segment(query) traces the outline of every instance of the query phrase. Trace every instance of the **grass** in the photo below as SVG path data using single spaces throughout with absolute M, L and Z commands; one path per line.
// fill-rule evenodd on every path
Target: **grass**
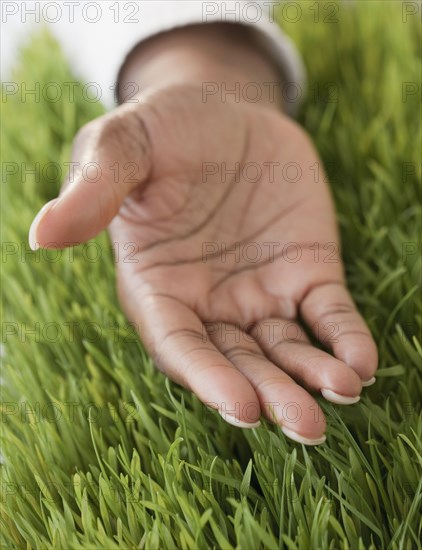
M 80 88 L 73 101 L 21 101 L 18 93 L 2 104 L 2 235 L 3 341 L 2 393 L 1 540 L 4 548 L 141 548 L 308 549 L 421 548 L 421 403 L 420 194 L 420 71 L 421 31 L 415 16 L 403 24 L 401 2 L 341 3 L 335 23 L 316 22 L 308 4 L 302 4 L 302 20 L 284 26 L 298 44 L 307 63 L 310 92 L 299 117 L 316 142 L 331 177 L 338 209 L 349 285 L 379 344 L 380 360 L 377 383 L 366 390 L 359 405 L 343 408 L 322 404 L 329 421 L 326 445 L 311 449 L 288 442 L 277 427 L 267 424 L 253 431 L 240 431 L 204 409 L 195 397 L 169 382 L 156 370 L 118 308 L 114 287 L 114 265 L 106 234 L 102 234 L 89 249 L 80 247 L 71 252 L 29 251 L 26 241 L 28 226 L 38 207 L 56 195 L 62 177 L 44 169 L 49 162 L 65 167 L 74 133 L 83 123 L 102 112 L 101 104 L 84 101 Z M 52 38 L 43 33 L 24 51 L 13 80 L 31 85 L 75 80 Z M 402 95 L 405 82 L 419 85 L 418 94 Z

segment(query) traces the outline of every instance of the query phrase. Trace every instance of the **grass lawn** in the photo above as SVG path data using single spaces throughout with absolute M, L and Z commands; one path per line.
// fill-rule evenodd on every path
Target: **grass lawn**
M 401 2 L 372 2 L 341 3 L 333 23 L 323 21 L 328 12 L 321 11 L 318 24 L 309 3 L 303 3 L 301 21 L 284 25 L 302 51 L 308 70 L 309 92 L 299 118 L 315 140 L 330 175 L 338 210 L 350 288 L 378 343 L 381 357 L 376 385 L 364 390 L 360 404 L 342 408 L 321 402 L 328 418 L 327 443 L 314 449 L 288 442 L 278 427 L 264 422 L 260 429 L 242 431 L 225 423 L 217 414 L 206 411 L 195 397 L 168 381 L 154 367 L 120 311 L 115 294 L 113 258 L 107 235 L 103 233 L 91 246 L 64 251 L 29 251 L 26 231 L 41 204 L 56 196 L 62 178 L 56 168 L 69 160 L 72 138 L 81 124 L 103 112 L 99 103 L 88 103 L 78 88 L 75 101 L 36 101 L 32 95 L 22 104 L 19 93 L 2 102 L 2 279 L 3 301 L 2 332 L 2 390 L 1 541 L 4 548 L 44 548 L 247 549 L 306 549 L 421 548 L 422 442 L 421 401 L 422 379 L 420 267 L 421 141 L 421 28 L 417 15 L 403 22 Z M 26 84 L 74 81 L 67 63 L 49 35 L 41 34 L 24 53 L 12 79 Z

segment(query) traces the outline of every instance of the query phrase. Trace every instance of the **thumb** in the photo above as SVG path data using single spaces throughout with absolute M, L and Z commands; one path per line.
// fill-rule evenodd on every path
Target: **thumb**
M 149 177 L 152 166 L 151 145 L 142 109 L 139 105 L 123 105 L 111 113 L 97 119 L 82 127 L 75 138 L 73 146 L 71 168 L 68 176 L 62 187 L 59 197 L 47 203 L 39 212 L 32 223 L 29 233 L 29 243 L 33 251 L 40 247 L 49 248 L 60 248 L 80 243 L 89 240 L 106 228 L 118 211 L 125 197 L 135 188 L 146 182 Z

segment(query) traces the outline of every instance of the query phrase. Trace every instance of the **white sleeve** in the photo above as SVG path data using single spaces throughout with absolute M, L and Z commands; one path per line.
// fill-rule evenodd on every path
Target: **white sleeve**
M 59 2 L 43 0 L 36 2 L 1 2 L 5 4 L 15 4 L 8 14 L 6 26 L 15 19 L 39 25 L 47 24 L 62 46 L 79 78 L 97 85 L 103 103 L 108 107 L 115 105 L 115 84 L 119 70 L 127 55 L 139 42 L 160 32 L 192 24 L 214 22 L 235 22 L 253 26 L 260 31 L 261 42 L 278 66 L 283 84 L 283 97 L 287 100 L 289 113 L 294 114 L 305 85 L 305 73 L 302 61 L 294 45 L 274 21 L 274 12 L 271 1 L 262 2 L 242 0 L 228 1 L 186 0 L 97 1 L 75 0 Z

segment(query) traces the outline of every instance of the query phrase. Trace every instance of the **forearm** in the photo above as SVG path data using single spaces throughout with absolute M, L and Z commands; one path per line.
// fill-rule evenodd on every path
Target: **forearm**
M 261 50 L 256 40 L 254 29 L 245 26 L 233 24 L 208 24 L 196 25 L 178 29 L 152 37 L 133 50 L 121 71 L 119 81 L 119 101 L 123 102 L 129 99 L 128 90 L 133 89 L 128 83 L 135 83 L 141 96 L 150 89 L 181 84 L 197 85 L 203 101 L 212 97 L 225 101 L 247 101 L 261 104 L 278 109 L 282 108 L 282 86 L 279 73 L 266 53 Z

